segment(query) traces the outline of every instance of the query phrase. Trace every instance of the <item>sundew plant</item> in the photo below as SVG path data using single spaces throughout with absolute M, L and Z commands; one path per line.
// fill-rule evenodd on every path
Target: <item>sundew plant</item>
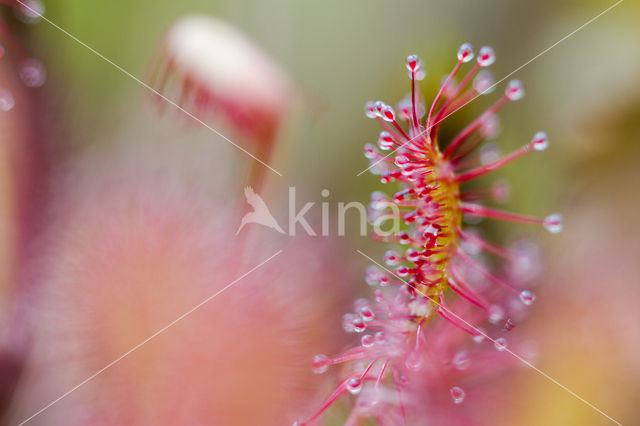
M 395 109 L 382 101 L 366 102 L 365 115 L 379 122 L 382 129 L 376 146 L 365 145 L 365 157 L 370 160 L 369 169 L 385 183 L 397 184 L 397 191 L 391 197 L 379 191 L 371 194 L 370 219 L 378 219 L 389 212 L 391 206 L 399 206 L 406 228 L 394 235 L 373 232 L 372 238 L 392 245 L 380 262 L 375 261 L 365 272 L 365 282 L 375 288 L 372 299 L 358 299 L 354 304 L 354 311 L 343 316 L 343 327 L 346 332 L 360 334 L 359 345 L 332 357 L 321 354 L 313 358 L 312 366 L 314 373 L 324 373 L 333 365 L 349 364 L 339 385 L 314 414 L 294 424 L 303 426 L 314 421 L 344 393 L 358 395 L 349 420 L 354 425 L 362 418 L 373 417 L 381 424 L 421 424 L 429 419 L 436 424 L 451 424 L 465 420 L 465 411 L 445 408 L 438 393 L 448 393 L 455 406 L 464 402 L 466 375 L 483 375 L 492 370 L 500 370 L 505 360 L 491 352 L 507 352 L 506 332 L 515 326 L 511 311 L 534 304 L 535 296 L 530 290 L 521 288 L 491 270 L 481 255 L 488 252 L 517 269 L 532 262 L 527 251 L 510 250 L 483 239 L 476 230 L 463 227 L 464 215 L 543 226 L 553 234 L 562 230 L 561 215 L 553 214 L 541 219 L 494 209 L 482 203 L 504 196 L 504 183 L 485 190 L 465 186 L 467 182 L 492 172 L 528 153 L 547 149 L 549 142 L 545 132 L 537 132 L 522 148 L 501 157 L 489 158 L 478 153 L 478 147 L 497 133 L 497 112 L 506 105 L 524 98 L 524 89 L 520 80 L 510 80 L 498 100 L 449 141 L 438 140 L 438 128 L 447 117 L 477 97 L 491 93 L 497 85 L 486 68 L 494 63 L 495 55 L 492 47 L 482 46 L 473 65 L 457 83 L 456 78 L 463 65 L 474 60 L 472 45 L 465 43 L 458 49 L 455 67 L 445 79 L 427 111 L 416 83 L 425 77 L 424 63 L 415 55 L 407 56 L 406 65 L 411 81 L 411 92 Z M 461 330 L 482 346 L 471 353 L 462 347 L 456 334 Z M 457 308 L 462 300 L 478 309 L 462 315 Z M 486 329 L 479 326 L 486 320 L 493 326 Z M 483 279 L 489 284 L 481 288 L 476 284 Z M 522 306 L 512 305 L 515 297 Z M 438 324 L 438 318 L 449 325 Z

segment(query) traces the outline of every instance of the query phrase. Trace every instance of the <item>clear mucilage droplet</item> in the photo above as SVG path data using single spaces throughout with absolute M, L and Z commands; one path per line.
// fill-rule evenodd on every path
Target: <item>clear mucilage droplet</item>
M 35 23 L 39 21 L 44 13 L 44 5 L 40 1 L 34 0 L 23 0 L 18 3 L 19 7 L 15 9 L 15 14 L 17 18 L 23 22 L 28 23 Z
M 474 56 L 474 54 L 472 46 L 470 43 L 465 43 L 460 46 L 457 55 L 458 60 L 462 62 L 462 63 L 466 63 L 472 60 Z
M 483 121 L 479 130 L 481 134 L 484 138 L 489 140 L 497 137 L 500 132 L 500 121 L 497 115 L 490 115 Z
M 498 324 L 504 319 L 505 313 L 504 309 L 501 306 L 497 305 L 493 305 L 488 308 L 489 320 L 492 324 Z
M 498 160 L 501 155 L 500 148 L 497 144 L 493 143 L 488 143 L 480 149 L 479 158 L 480 156 L 480 164 L 484 166 L 492 163 Z
M 474 342 L 479 343 L 483 342 L 485 339 L 486 334 L 485 330 L 479 327 L 476 328 L 477 334 L 473 336 L 473 338 Z
M 484 46 L 478 51 L 477 62 L 481 67 L 486 67 L 490 66 L 495 62 L 496 58 L 494 50 L 488 46 Z
M 418 80 L 422 80 L 426 76 L 426 72 L 424 69 L 423 62 L 419 59 L 417 55 L 413 54 L 407 57 L 406 62 L 406 66 L 408 71 L 409 77 Z
M 389 150 L 393 148 L 394 144 L 394 140 L 390 133 L 386 131 L 381 131 L 379 135 L 378 141 L 378 145 L 381 150 Z
M 490 94 L 494 91 L 496 86 L 494 77 L 492 73 L 488 70 L 481 70 L 474 79 L 472 85 L 473 89 L 477 92 L 482 95 Z
M 363 381 L 358 377 L 353 377 L 349 379 L 348 379 L 346 383 L 346 389 L 352 394 L 356 394 L 360 392 L 362 388 Z
M 402 231 L 397 234 L 397 236 L 400 243 L 401 244 L 406 245 L 412 242 L 411 236 L 405 231 Z
M 562 216 L 559 214 L 552 214 L 548 216 L 543 220 L 543 226 L 551 233 L 555 234 L 561 232 L 563 228 L 562 220 Z
M 496 349 L 497 350 L 501 352 L 505 350 L 507 346 L 507 342 L 505 338 L 504 337 L 500 337 L 494 340 L 494 346 Z
M 46 79 L 46 73 L 41 63 L 33 59 L 27 59 L 20 64 L 19 71 L 19 75 L 24 84 L 28 87 L 33 88 L 41 87 L 44 83 Z
M 364 332 L 366 330 L 367 326 L 365 322 L 362 318 L 358 317 L 357 317 L 352 320 L 353 329 L 354 331 L 358 333 Z
M 389 266 L 393 266 L 397 265 L 400 261 L 401 260 L 401 256 L 396 252 L 392 250 L 388 250 L 385 254 L 383 259 L 386 265 Z
M 505 180 L 497 180 L 492 184 L 491 189 L 491 193 L 494 201 L 501 203 L 509 200 L 511 192 L 511 188 L 509 182 Z
M 372 160 L 378 157 L 378 152 L 376 148 L 371 144 L 366 144 L 364 148 L 364 154 L 365 158 Z
M 470 358 L 468 353 L 465 349 L 456 353 L 453 358 L 452 361 L 454 368 L 461 371 L 467 369 L 470 363 Z
M 546 133 L 541 131 L 535 134 L 531 142 L 532 146 L 534 150 L 541 151 L 545 150 L 548 146 L 549 145 L 549 141 Z
M 409 159 L 406 155 L 400 154 L 395 157 L 394 163 L 398 166 L 398 167 L 403 168 L 407 167 L 410 163 Z
M 412 351 L 406 356 L 405 361 L 405 366 L 410 370 L 415 371 L 419 371 L 422 365 L 422 358 L 418 352 L 416 351 Z
M 419 251 L 413 248 L 410 248 L 406 250 L 405 255 L 406 259 L 411 262 L 415 262 L 419 260 L 421 255 Z
M 355 332 L 355 328 L 353 324 L 355 318 L 357 318 L 355 314 L 350 313 L 348 313 L 342 316 L 342 325 L 344 330 L 349 333 Z
M 453 401 L 455 404 L 459 404 L 463 402 L 465 397 L 465 391 L 461 388 L 459 386 L 455 386 L 450 389 L 450 393 Z
M 517 101 L 523 98 L 525 94 L 524 86 L 520 80 L 515 79 L 510 81 L 509 82 L 505 90 L 505 94 L 508 99 L 512 101 Z
M 388 122 L 393 122 L 395 119 L 395 112 L 393 108 L 392 107 L 388 105 L 384 105 L 384 106 L 380 111 L 380 112 L 382 119 Z
M 422 67 L 422 63 L 417 55 L 413 54 L 412 54 L 408 56 L 407 57 L 406 62 L 406 66 L 409 72 L 415 72 L 417 71 Z
M 381 279 L 385 277 L 385 272 L 375 265 L 371 265 L 366 268 L 365 273 L 365 281 L 368 285 L 372 286 L 376 286 L 381 284 Z
M 358 312 L 363 321 L 371 321 L 375 319 L 375 314 L 371 306 L 367 305 L 359 308 Z
M 515 326 L 515 325 L 512 319 L 511 320 L 510 318 L 505 321 L 504 328 L 507 332 L 508 331 L 512 330 Z
M 522 303 L 528 306 L 532 305 L 535 301 L 536 297 L 535 294 L 528 290 L 525 290 L 521 292 L 519 296 Z
M 365 348 L 369 348 L 375 345 L 375 338 L 373 335 L 367 334 L 365 335 L 363 335 L 361 339 L 361 345 Z
M 4 89 L 0 89 L 0 110 L 5 112 L 9 111 L 14 108 L 15 102 L 13 95 L 8 90 Z
M 315 374 L 321 374 L 325 373 L 328 369 L 331 361 L 326 355 L 322 354 L 318 354 L 313 357 L 312 362 L 312 372 Z
M 412 269 L 404 265 L 397 267 L 395 273 L 400 277 L 406 277 L 410 274 L 411 270 Z
M 372 119 L 378 117 L 377 112 L 375 107 L 375 103 L 372 101 L 367 101 L 365 105 L 365 116 Z

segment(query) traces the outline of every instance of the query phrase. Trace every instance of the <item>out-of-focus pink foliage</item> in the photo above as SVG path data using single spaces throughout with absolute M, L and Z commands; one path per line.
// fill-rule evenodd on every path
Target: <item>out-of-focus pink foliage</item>
M 37 287 L 28 319 L 33 330 L 33 346 L 11 418 L 21 420 L 104 367 L 277 252 L 283 252 L 111 367 L 32 420 L 32 424 L 270 424 L 277 425 L 293 421 L 296 410 L 314 393 L 307 359 L 320 347 L 339 345 L 326 319 L 342 299 L 340 269 L 327 244 L 297 239 L 286 241 L 274 233 L 245 230 L 240 239 L 233 235 L 240 219 L 235 201 L 215 196 L 209 185 L 196 182 L 208 172 L 194 169 L 191 161 L 173 162 L 168 169 L 159 156 L 130 160 L 141 151 L 124 148 L 119 154 L 87 155 L 63 174 L 46 234 L 40 243 L 41 250 L 31 266 Z

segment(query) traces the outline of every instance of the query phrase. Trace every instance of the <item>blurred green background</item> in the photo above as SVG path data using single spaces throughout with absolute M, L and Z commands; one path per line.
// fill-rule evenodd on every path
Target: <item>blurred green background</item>
M 511 181 L 513 196 L 506 209 L 540 216 L 556 210 L 565 215 L 566 232 L 556 239 L 542 235 L 548 266 L 532 315 L 518 332 L 539 341 L 539 368 L 624 424 L 639 424 L 636 408 L 640 393 L 640 279 L 640 230 L 637 225 L 640 135 L 640 47 L 640 3 L 627 0 L 513 75 L 525 82 L 527 96 L 501 113 L 502 133 L 497 140 L 504 153 L 527 142 L 537 130 L 546 130 L 553 144 L 548 151 L 528 157 L 496 173 Z M 563 38 L 614 3 L 602 1 L 383 1 L 377 0 L 325 1 L 275 0 L 183 1 L 117 0 L 99 2 L 61 0 L 46 3 L 47 18 L 144 81 L 160 37 L 175 19 L 190 13 L 212 14 L 245 30 L 294 77 L 300 98 L 274 164 L 286 177 L 271 176 L 276 194 L 284 194 L 291 184 L 304 191 L 310 200 L 319 200 L 322 188 L 331 190 L 330 201 L 365 201 L 370 191 L 380 186 L 372 175 L 355 176 L 367 166 L 361 146 L 377 139 L 378 126 L 363 116 L 364 101 L 380 99 L 393 105 L 410 90 L 403 59 L 412 52 L 424 59 L 428 74 L 422 85 L 428 100 L 436 91 L 441 78 L 453 66 L 457 47 L 464 42 L 493 46 L 499 59 L 492 68 L 498 80 Z M 159 137 L 153 127 L 167 118 L 157 118 L 144 102 L 148 94 L 143 87 L 45 21 L 35 26 L 31 44 L 48 67 L 50 94 L 60 112 L 63 146 L 72 153 L 89 145 L 118 143 L 126 134 L 142 138 Z M 512 385 L 520 397 L 504 406 L 504 424 L 608 424 L 605 418 L 535 372 L 526 369 L 515 377 Z M 219 168 L 228 157 L 247 168 L 248 160 L 222 139 L 197 125 L 188 129 L 188 137 L 212 144 L 216 152 L 211 165 Z M 451 117 L 449 129 L 460 128 L 493 101 L 482 97 Z M 536 230 L 489 225 L 496 239 L 508 240 L 517 235 L 542 234 Z M 344 242 L 345 250 L 362 246 L 375 253 L 383 248 L 354 236 Z M 356 254 L 348 254 L 355 271 L 362 268 L 362 259 Z

